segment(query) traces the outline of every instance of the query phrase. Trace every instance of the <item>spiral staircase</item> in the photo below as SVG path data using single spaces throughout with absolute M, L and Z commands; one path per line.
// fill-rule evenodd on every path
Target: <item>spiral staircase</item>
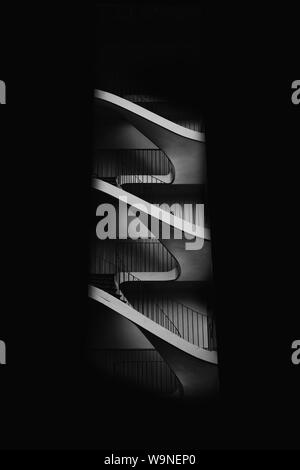
M 216 325 L 212 312 L 195 308 L 192 300 L 190 305 L 180 301 L 175 295 L 183 286 L 211 284 L 211 270 L 206 269 L 199 279 L 195 273 L 200 272 L 203 265 L 211 265 L 209 227 L 197 226 L 193 213 L 188 216 L 171 212 L 172 217 L 164 211 L 155 212 L 156 196 L 166 199 L 171 188 L 178 198 L 187 187 L 197 188 L 206 183 L 205 139 L 203 122 L 195 122 L 191 119 L 178 119 L 180 112 L 171 121 L 172 111 L 165 100 L 145 94 L 123 93 L 123 97 L 98 90 L 95 93 L 96 109 L 122 120 L 123 126 L 129 126 L 127 136 L 134 132 L 132 141 L 114 142 L 96 147 L 92 173 L 92 189 L 98 202 L 105 196 L 114 204 L 126 196 L 128 205 L 140 207 L 142 202 L 149 215 L 154 213 L 159 223 L 170 225 L 174 233 L 180 231 L 201 242 L 207 249 L 198 251 L 186 251 L 184 240 L 175 241 L 149 237 L 136 240 L 124 240 L 96 241 L 92 251 L 90 266 L 89 297 L 103 307 L 125 319 L 139 329 L 152 347 L 139 350 L 135 349 L 102 350 L 105 365 L 112 375 L 124 378 L 139 386 L 164 394 L 181 397 L 214 395 L 218 389 Z M 148 143 L 146 148 L 141 148 L 136 141 L 144 139 Z M 154 373 L 154 365 L 160 364 L 161 374 Z M 117 140 L 120 127 L 116 126 L 115 135 Z M 114 120 L 110 118 L 111 124 L 114 131 Z M 134 360 L 129 359 L 130 354 L 134 356 Z M 151 358 L 147 367 L 147 357 Z

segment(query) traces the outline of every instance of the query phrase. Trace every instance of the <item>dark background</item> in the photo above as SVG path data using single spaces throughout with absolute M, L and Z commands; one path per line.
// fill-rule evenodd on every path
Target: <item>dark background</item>
M 290 361 L 292 340 L 299 339 L 297 201 L 299 145 L 299 109 L 291 104 L 291 82 L 299 77 L 296 68 L 296 13 L 275 7 L 269 12 L 244 6 L 237 9 L 203 5 L 197 11 L 191 2 L 169 2 L 170 14 L 155 2 L 140 9 L 138 22 L 132 13 L 134 4 L 109 2 L 106 19 L 93 5 L 64 8 L 48 4 L 42 7 L 28 5 L 7 11 L 5 24 L 1 31 L 1 79 L 6 80 L 8 104 L 0 108 L 1 128 L 2 301 L 0 338 L 7 342 L 7 366 L 1 368 L 1 448 L 98 448 L 102 449 L 151 448 L 199 449 L 204 448 L 294 448 L 298 446 L 299 400 L 299 370 Z M 148 70 L 152 85 L 168 87 L 170 96 L 179 99 L 182 89 L 191 100 L 196 92 L 197 102 L 205 110 L 209 173 L 209 191 L 213 238 L 215 290 L 220 366 L 221 394 L 219 402 L 211 406 L 181 406 L 118 390 L 104 390 L 101 381 L 88 366 L 84 354 L 86 337 L 89 181 L 89 171 L 92 143 L 92 89 L 106 77 L 105 64 L 96 65 L 97 44 L 109 37 L 124 43 L 137 42 L 141 46 L 178 43 L 177 62 L 166 72 L 163 61 Z M 188 37 L 192 46 L 187 50 L 183 45 Z M 172 5 L 176 5 L 177 14 L 172 18 Z

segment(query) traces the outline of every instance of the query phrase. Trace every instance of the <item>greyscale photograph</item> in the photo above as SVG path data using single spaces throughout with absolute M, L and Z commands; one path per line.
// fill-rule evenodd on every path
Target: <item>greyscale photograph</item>
M 90 318 L 89 340 L 87 344 L 88 356 L 100 375 L 120 390 L 125 387 L 178 400 L 213 400 L 218 394 L 217 328 L 212 297 L 213 274 L 207 182 L 205 111 L 201 102 L 205 91 L 201 79 L 202 71 L 195 62 L 198 44 L 195 40 L 197 15 L 200 9 L 196 6 L 130 5 L 125 6 L 104 4 L 99 7 L 96 20 L 97 40 L 95 51 L 96 72 L 93 119 L 93 156 L 91 168 L 91 222 L 89 290 Z M 166 20 L 173 30 L 182 34 L 168 35 L 165 26 Z M 112 27 L 118 30 L 117 35 L 107 33 Z M 187 32 L 186 24 L 196 27 Z M 154 34 L 160 27 L 164 34 Z
M 300 82 L 298 72 L 299 15 L 286 5 L 218 4 L 201 0 L 98 0 L 91 2 L 24 4 L 1 3 L 0 112 L 2 287 L 0 322 L 0 450 L 10 450 L 94 450 L 83 454 L 83 465 L 88 468 L 90 455 L 96 465 L 141 468 L 146 465 L 177 465 L 212 466 L 214 450 L 299 450 L 300 340 L 297 261 L 299 240 L 298 229 Z M 83 466 L 75 453 L 76 465 Z

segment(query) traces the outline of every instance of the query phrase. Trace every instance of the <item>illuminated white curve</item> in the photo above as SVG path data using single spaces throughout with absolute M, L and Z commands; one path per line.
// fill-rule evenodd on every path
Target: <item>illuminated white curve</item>
M 103 192 L 112 196 L 121 201 L 125 202 L 129 205 L 159 220 L 172 226 L 178 230 L 190 235 L 195 236 L 200 239 L 210 239 L 210 230 L 201 226 L 193 224 L 175 215 L 170 216 L 170 213 L 122 189 L 98 178 L 92 178 L 92 188 Z
M 208 351 L 189 342 L 160 325 L 117 298 L 94 286 L 89 286 L 88 294 L 90 298 L 112 309 L 137 325 L 184 352 L 198 359 L 214 364 L 218 363 L 217 351 Z
M 205 141 L 205 134 L 186 128 L 175 123 L 163 117 L 152 112 L 145 108 L 123 98 L 111 93 L 105 91 L 99 90 L 95 90 L 94 94 L 95 98 L 109 103 L 133 113 L 174 133 L 182 137 L 196 141 L 204 143 Z

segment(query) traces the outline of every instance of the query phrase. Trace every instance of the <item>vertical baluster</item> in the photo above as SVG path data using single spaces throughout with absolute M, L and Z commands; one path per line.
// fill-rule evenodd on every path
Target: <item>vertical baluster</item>
M 191 310 L 191 314 L 192 328 L 192 341 L 191 341 L 194 345 L 194 312 L 195 311 Z
M 149 271 L 151 271 L 150 266 L 150 244 L 148 241 L 147 248 L 147 252 L 146 256 L 147 262 L 147 271 L 151 272 Z
M 151 253 L 150 256 L 151 271 L 154 272 L 155 270 L 155 263 L 154 254 L 155 256 L 154 249 L 154 243 L 151 243 L 150 248 Z
M 183 334 L 183 338 L 185 338 L 185 330 L 184 325 L 185 327 L 184 322 L 184 318 L 183 309 L 183 305 L 181 305 L 182 317 Z
M 163 326 L 164 326 L 164 318 L 162 316 L 161 309 L 160 311 L 159 304 L 159 300 L 156 296 L 157 316 L 158 314 L 158 323 Z
M 160 253 L 159 258 L 159 271 L 163 271 L 165 270 L 164 265 L 164 258 L 163 260 L 164 256 L 163 247 L 161 243 L 160 244 L 159 242 L 158 247 Z
M 213 321 L 213 325 L 214 341 L 214 349 L 217 349 L 217 341 L 216 330 L 216 326 L 214 318 Z
M 153 304 L 153 298 L 152 300 L 149 296 L 149 305 L 151 314 L 151 318 L 154 322 L 155 318 Z

